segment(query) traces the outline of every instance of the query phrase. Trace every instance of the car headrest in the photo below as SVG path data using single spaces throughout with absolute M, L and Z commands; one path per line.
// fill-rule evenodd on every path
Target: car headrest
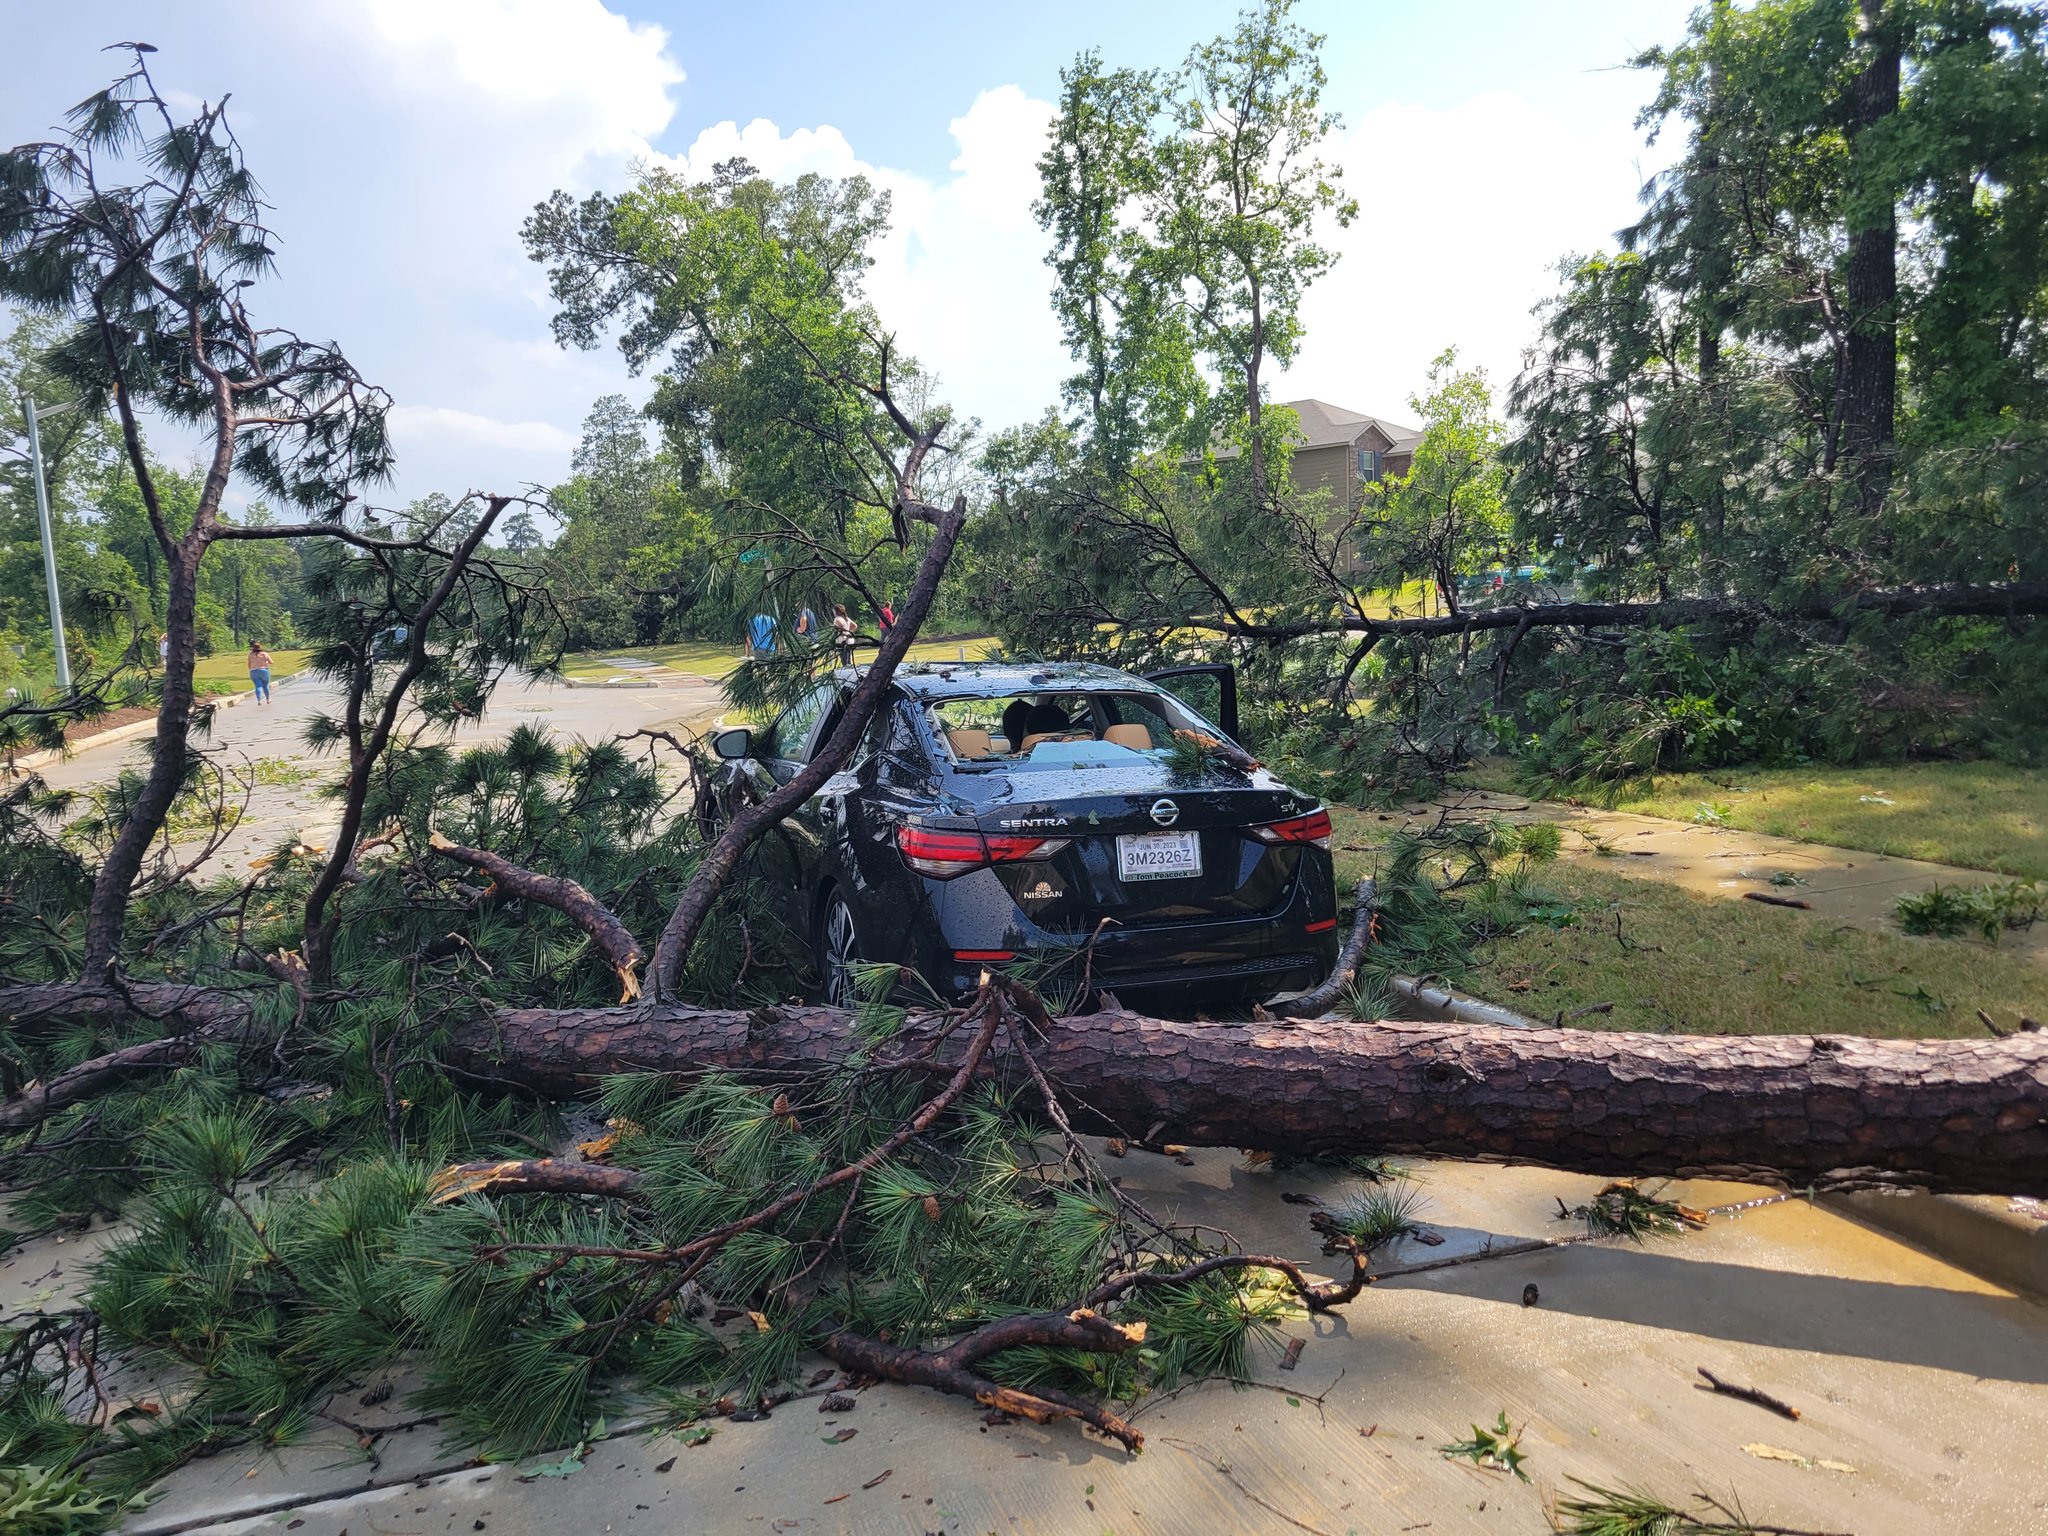
M 1105 742 L 1140 751 L 1150 750 L 1152 743 L 1150 733 L 1144 725 L 1134 723 L 1113 724 L 1105 729 L 1102 738 Z
M 1021 751 L 1023 738 L 1026 733 L 1026 722 L 1032 710 L 1031 703 L 1021 698 L 1011 702 L 1004 712 L 1002 719 L 1002 730 L 1012 752 Z
M 1042 703 L 1032 705 L 1023 722 L 1028 747 L 1030 735 L 1062 733 L 1070 729 L 1069 719 L 1065 711 L 1056 704 Z
M 1033 732 L 1025 736 L 1020 750 L 1028 752 L 1040 742 L 1063 740 L 1067 733 L 1063 730 Z
M 955 757 L 962 760 L 982 758 L 991 755 L 992 739 L 989 731 L 977 728 L 958 728 L 947 730 L 948 742 Z

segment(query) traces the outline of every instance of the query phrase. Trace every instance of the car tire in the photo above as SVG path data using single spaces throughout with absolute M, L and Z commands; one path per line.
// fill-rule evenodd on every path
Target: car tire
M 857 984 L 852 967 L 862 962 L 857 931 L 851 908 L 837 887 L 829 891 L 820 907 L 816 927 L 815 955 L 820 976 L 823 1001 L 830 1006 L 851 1009 L 859 1004 Z

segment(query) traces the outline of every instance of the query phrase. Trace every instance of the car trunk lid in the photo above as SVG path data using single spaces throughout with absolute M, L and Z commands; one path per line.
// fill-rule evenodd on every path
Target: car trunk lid
M 1262 773 L 1246 775 L 1220 769 L 1191 784 L 1147 763 L 1138 768 L 1084 768 L 1056 774 L 1040 796 L 1031 793 L 1055 774 L 1017 774 L 1008 779 L 1012 791 L 976 815 L 977 825 L 991 838 L 1039 837 L 1066 840 L 1051 856 L 997 864 L 997 873 L 1021 909 L 1043 928 L 1089 931 L 1105 917 L 1127 926 L 1263 913 L 1281 908 L 1289 898 L 1300 848 L 1265 844 L 1246 829 L 1299 816 L 1315 804 Z

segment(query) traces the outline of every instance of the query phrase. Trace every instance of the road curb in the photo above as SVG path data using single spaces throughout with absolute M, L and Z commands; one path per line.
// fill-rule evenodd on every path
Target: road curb
M 118 744 L 155 734 L 158 722 L 155 716 L 92 735 L 58 750 L 44 749 L 18 755 L 6 761 L 0 767 L 18 774 L 32 771 L 104 746 Z M 255 697 L 253 689 L 243 692 L 210 696 L 195 701 L 195 709 L 202 704 L 217 708 L 233 708 Z M 273 685 L 273 691 L 290 683 L 289 677 Z
M 2004 1197 L 1937 1195 L 1918 1192 L 1862 1191 L 1819 1196 L 1819 1203 L 1863 1225 L 1910 1244 L 1945 1262 L 2038 1301 L 2048 1301 L 2048 1225 L 2011 1210 Z
M 580 689 L 649 689 L 661 687 L 660 683 L 650 678 L 627 678 L 600 680 L 578 680 L 564 677 L 560 680 L 565 687 Z

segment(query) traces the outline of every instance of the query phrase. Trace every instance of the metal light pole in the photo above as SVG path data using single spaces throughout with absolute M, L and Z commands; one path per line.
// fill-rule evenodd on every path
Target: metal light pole
M 55 416 L 82 403 L 76 400 L 40 411 L 32 398 L 25 394 L 21 397 L 25 416 L 45 570 L 50 619 L 52 623 L 57 687 L 67 693 L 72 686 L 63 621 L 50 509 L 39 435 L 39 417 Z

